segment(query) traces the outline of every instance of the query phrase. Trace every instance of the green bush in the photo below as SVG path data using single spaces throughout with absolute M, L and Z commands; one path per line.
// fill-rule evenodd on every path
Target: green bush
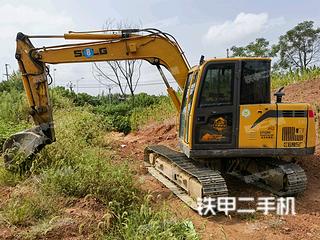
M 0 83 L 0 113 L 0 154 L 2 151 L 2 146 L 5 140 L 12 134 L 23 130 L 29 127 L 31 125 L 28 123 L 29 117 L 28 110 L 28 106 L 25 94 L 23 92 L 23 88 L 20 74 L 13 74 L 8 81 L 4 81 Z
M 0 82 L 0 92 L 9 92 L 13 90 L 15 90 L 19 92 L 22 92 L 23 90 L 23 84 L 21 78 L 21 74 L 19 72 L 15 72 L 10 76 L 9 80 Z
M 13 74 L 8 81 L 0 82 L 0 110 L 1 108 L 0 120 L 7 121 L 13 123 L 19 123 L 22 121 L 27 121 L 29 116 L 28 111 L 28 107 L 26 97 L 23 92 L 23 88 L 20 74 Z
M 107 104 L 98 106 L 94 108 L 94 112 L 101 115 L 105 117 L 105 121 L 107 126 L 108 126 L 108 130 L 112 130 L 122 132 L 126 134 L 130 132 L 133 128 L 135 131 L 138 127 L 143 125 L 150 121 L 161 121 L 174 115 L 175 110 L 173 105 L 168 97 L 164 96 L 151 96 L 144 93 L 140 93 L 134 97 L 134 101 L 132 98 L 128 98 L 126 102 L 122 102 L 118 104 Z
M 68 90 L 63 87 L 56 87 L 50 91 L 54 108 L 67 108 L 73 105 L 78 106 L 86 106 L 95 114 L 103 116 L 106 128 L 111 131 L 118 131 L 127 134 L 133 129 L 137 129 L 137 125 L 140 125 L 134 119 L 140 120 L 145 118 L 146 113 L 149 117 L 148 111 L 155 109 L 159 106 L 161 108 L 161 112 L 165 111 L 163 117 L 167 116 L 167 112 L 171 112 L 171 106 L 168 102 L 168 97 L 164 96 L 159 96 L 149 95 L 145 93 L 140 93 L 134 96 L 128 96 L 124 99 L 120 94 L 114 94 L 110 96 L 92 96 L 85 93 L 81 93 L 77 94 Z M 155 110 L 151 112 L 159 116 L 161 114 Z M 141 113 L 141 117 L 137 115 Z M 163 109 L 166 107 L 170 109 Z M 143 110 L 147 108 L 144 112 Z
M 52 105 L 54 110 L 61 109 L 65 109 L 70 108 L 74 106 L 73 101 L 73 100 L 69 98 L 62 93 L 59 88 L 55 88 L 53 89 L 49 89 L 49 93 Z
M 106 116 L 105 121 L 106 121 L 107 129 L 109 130 L 121 132 L 127 134 L 131 131 L 131 127 L 130 116 L 116 115 L 112 115 L 110 116 Z
M 94 108 L 94 112 L 97 113 L 101 114 L 105 116 L 116 115 L 122 115 L 122 116 L 126 115 L 130 115 L 131 109 L 132 111 L 132 107 L 129 103 L 125 102 L 124 103 L 116 104 L 109 104 L 97 106 L 98 107 Z
M 131 126 L 133 130 L 137 130 L 141 127 L 151 122 L 162 122 L 167 119 L 169 119 L 175 116 L 176 116 L 177 112 L 175 107 L 169 97 L 161 97 L 158 103 L 147 107 L 139 107 L 135 108 L 131 116 L 130 117 Z
M 136 95 L 135 95 L 133 100 L 131 96 L 128 100 L 128 101 L 133 103 L 135 107 L 146 107 L 159 103 L 159 102 L 163 97 L 164 96 L 159 96 L 149 95 L 145 93 L 140 93 Z

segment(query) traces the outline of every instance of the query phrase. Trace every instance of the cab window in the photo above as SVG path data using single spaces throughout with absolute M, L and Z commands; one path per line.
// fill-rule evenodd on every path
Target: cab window
M 249 60 L 242 62 L 241 80 L 240 93 L 240 104 L 255 104 L 270 103 L 270 61 L 260 61 Z
M 234 71 L 234 64 L 225 64 L 221 65 L 215 64 L 211 64 L 213 65 L 207 67 L 202 86 L 200 101 L 200 107 L 212 106 L 219 105 L 232 105 L 233 101 L 233 88 L 232 83 L 233 85 Z

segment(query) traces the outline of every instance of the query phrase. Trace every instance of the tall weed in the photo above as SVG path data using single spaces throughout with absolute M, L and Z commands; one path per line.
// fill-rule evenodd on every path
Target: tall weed
M 291 70 L 285 73 L 273 73 L 271 77 L 271 85 L 272 89 L 277 89 L 281 87 L 286 86 L 293 83 L 301 82 L 314 79 L 320 78 L 320 68 L 318 67 L 311 67 L 313 68 L 306 69 L 302 71 L 297 69 L 298 70 Z

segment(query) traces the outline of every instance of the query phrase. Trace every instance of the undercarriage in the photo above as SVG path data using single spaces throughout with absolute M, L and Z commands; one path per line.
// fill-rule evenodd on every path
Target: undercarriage
M 145 149 L 145 161 L 149 172 L 157 179 L 165 185 L 182 200 L 193 209 L 197 210 L 197 200 L 207 197 L 215 198 L 228 196 L 228 190 L 226 182 L 222 175 L 228 174 L 238 178 L 246 183 L 251 184 L 271 192 L 279 196 L 290 196 L 298 194 L 302 192 L 306 189 L 307 179 L 305 172 L 300 166 L 294 163 L 272 158 L 252 158 L 234 159 L 194 160 L 187 157 L 182 153 L 171 149 L 165 146 L 157 145 L 155 146 L 150 146 Z

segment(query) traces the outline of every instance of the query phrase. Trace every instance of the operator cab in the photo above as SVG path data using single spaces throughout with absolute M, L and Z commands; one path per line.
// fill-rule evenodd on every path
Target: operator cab
M 180 144 L 183 151 L 189 156 L 191 155 L 191 149 L 201 155 L 208 155 L 206 150 L 225 149 L 237 149 L 239 146 L 239 106 L 247 104 L 270 104 L 270 59 L 256 59 L 229 58 L 225 59 L 216 59 L 207 61 L 200 66 L 191 70 L 188 77 L 183 95 L 179 133 Z M 201 154 L 201 151 L 206 151 L 206 153 Z M 250 114 L 248 112 L 243 114 Z
M 199 158 L 244 156 L 248 157 L 263 156 L 274 156 L 290 154 L 297 155 L 310 154 L 314 149 L 311 140 L 314 133 L 313 126 L 308 118 L 308 111 L 312 111 L 308 104 L 285 104 L 280 101 L 271 104 L 270 64 L 271 60 L 267 58 L 228 58 L 210 60 L 197 67 L 192 68 L 187 79 L 182 102 L 180 117 L 179 139 L 181 149 L 188 157 Z M 308 128 L 308 120 L 310 123 Z

